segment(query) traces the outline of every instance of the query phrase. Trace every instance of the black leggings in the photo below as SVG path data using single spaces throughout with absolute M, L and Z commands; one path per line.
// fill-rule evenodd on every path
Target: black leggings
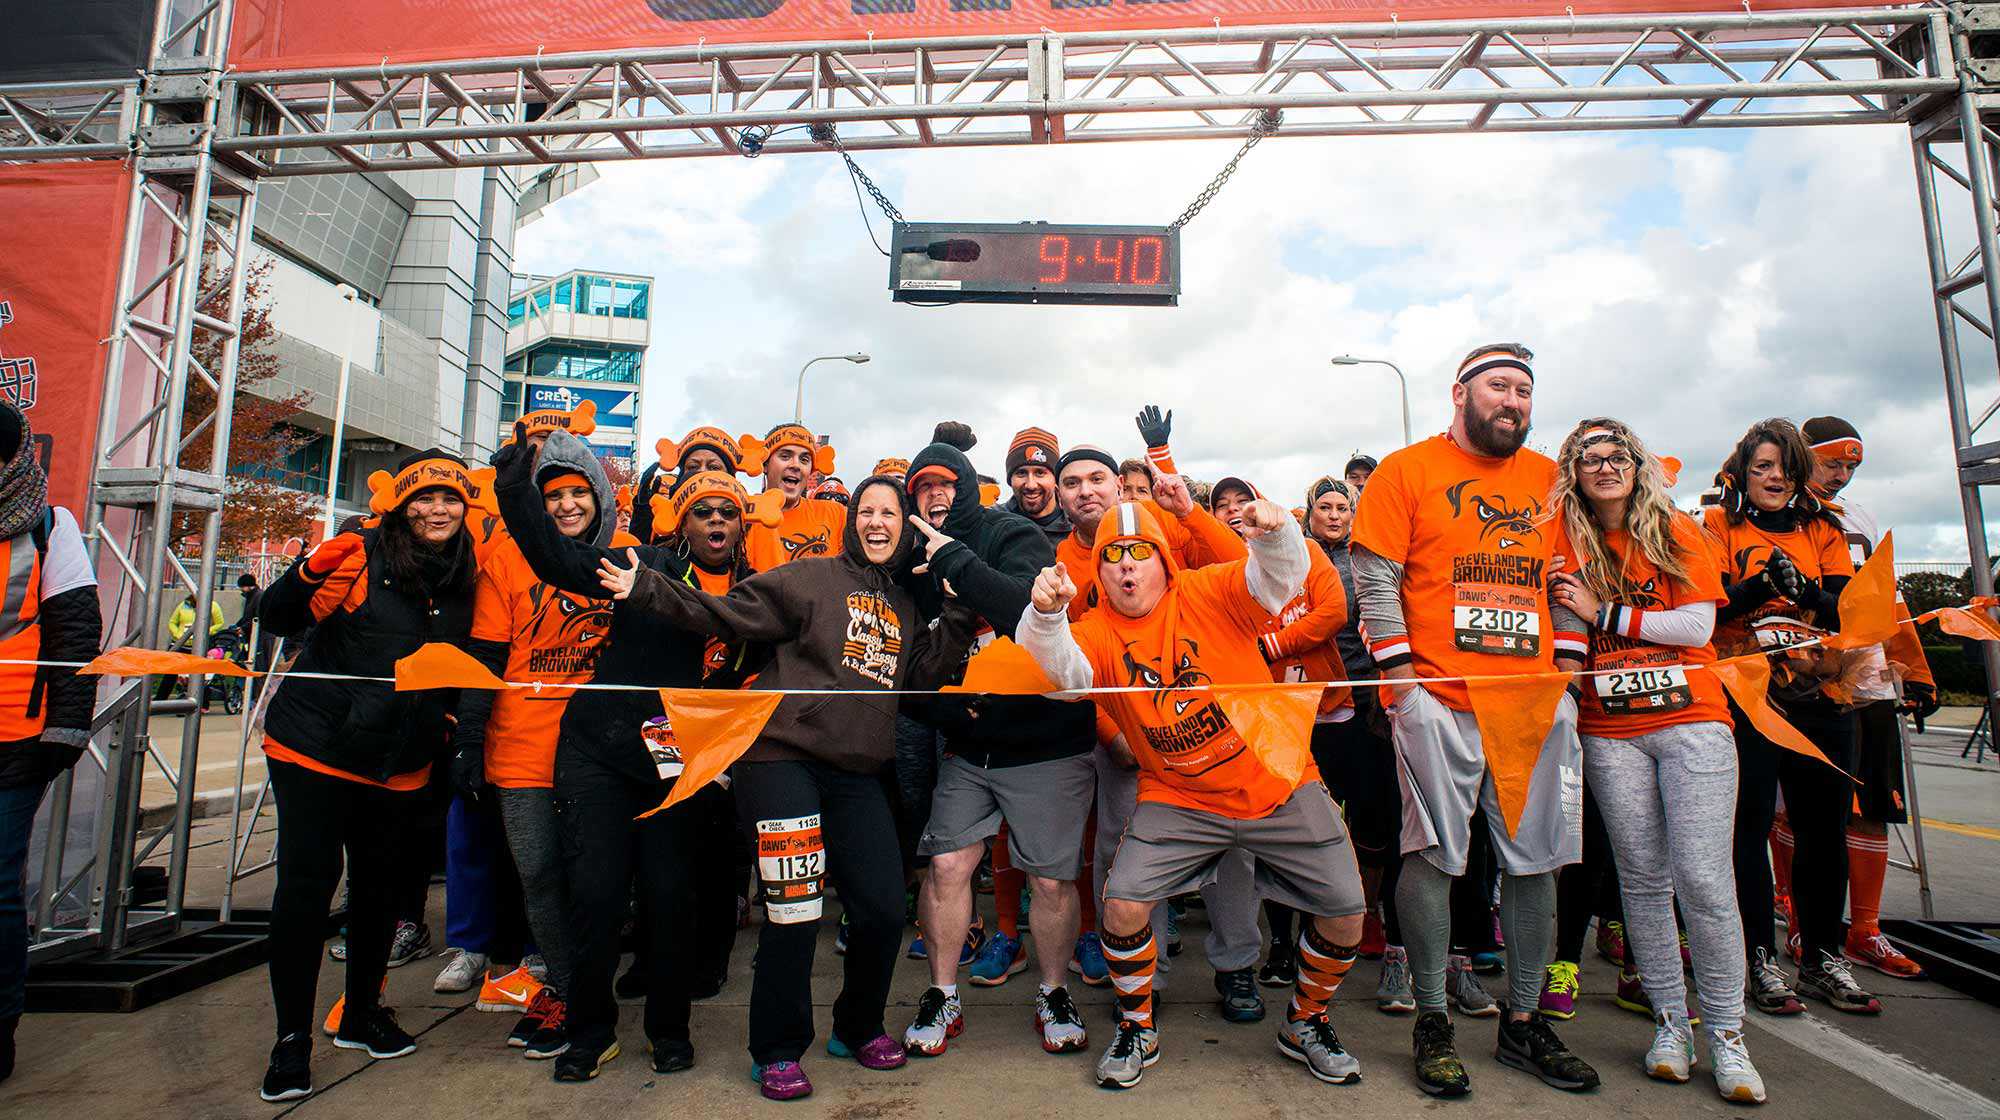
M 1622 909 L 1617 872 L 1609 840 L 1600 811 L 1587 783 L 1583 791 L 1582 846 L 1581 862 L 1563 867 L 1557 874 L 1557 903 L 1554 961 L 1580 962 L 1585 935 L 1593 918 L 1622 921 Z
M 344 848 L 348 881 L 346 990 L 347 1014 L 378 1005 L 395 921 L 394 898 L 409 876 L 409 830 L 426 795 L 423 791 L 399 792 L 319 773 L 271 758 L 266 767 L 277 810 L 276 881 L 271 912 L 269 973 L 279 1038 L 311 1030 L 318 976 L 332 898 L 342 871 Z
M 1382 873 L 1377 894 L 1387 944 L 1402 945 L 1400 924 L 1396 915 L 1394 894 L 1402 859 L 1400 846 L 1402 814 L 1401 790 L 1393 742 L 1376 731 L 1373 689 L 1355 690 L 1355 715 L 1347 721 L 1315 724 L 1311 742 L 1315 764 L 1334 799 L 1342 805 L 1357 860 L 1364 867 L 1378 867 Z M 1289 915 L 1285 927 L 1289 941 Z M 1278 933 L 1274 916 L 1273 933 Z
M 823 871 L 837 890 L 848 921 L 848 950 L 843 960 L 843 986 L 832 1007 L 832 1036 L 854 1049 L 885 1033 L 884 1016 L 904 924 L 903 869 L 889 787 L 893 775 L 859 775 L 815 761 L 772 761 L 736 764 L 733 770 L 738 811 L 745 827 L 755 832 L 759 822 L 787 822 L 782 831 L 795 835 L 811 827 L 802 823 L 816 817 L 823 845 Z M 767 915 L 759 936 L 750 1001 L 749 1048 L 754 1062 L 799 1061 L 813 1042 L 812 968 L 823 910 L 816 906 L 778 918 L 770 910 L 780 902 L 767 896 Z M 767 892 L 784 889 L 766 870 Z
M 1740 781 L 1735 825 L 1734 868 L 1747 952 L 1753 957 L 1760 947 L 1775 956 L 1773 881 L 1768 842 L 1775 814 L 1777 790 L 1782 787 L 1795 847 L 1792 866 L 1794 911 L 1799 922 L 1805 962 L 1813 963 L 1821 950 L 1839 956 L 1844 940 L 1841 917 L 1845 905 L 1848 871 L 1846 827 L 1855 789 L 1847 777 L 1822 763 L 1777 745 L 1762 735 L 1732 702 Z M 1790 704 L 1784 715 L 1837 767 L 1852 773 L 1855 755 L 1854 717 L 1822 701 Z

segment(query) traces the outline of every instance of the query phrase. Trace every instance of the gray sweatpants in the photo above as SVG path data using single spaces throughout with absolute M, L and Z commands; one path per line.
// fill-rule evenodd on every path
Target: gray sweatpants
M 552 788 L 497 788 L 504 831 L 519 875 L 527 921 L 537 947 L 548 965 L 548 982 L 554 993 L 565 998 L 569 996 L 572 964 L 565 917 L 568 890 L 553 803 Z
M 1252 862 L 1247 853 L 1235 852 L 1218 862 L 1214 879 L 1201 889 L 1211 928 L 1204 947 L 1211 965 L 1216 971 L 1230 971 L 1255 966 L 1260 958 L 1263 940 L 1259 926 Z M 1098 829 L 1094 865 L 1094 889 L 1101 904 L 1107 875 L 1137 804 L 1138 772 L 1121 768 L 1101 745 L 1096 749 Z M 1167 913 L 1165 905 L 1154 907 L 1152 922 L 1158 953 L 1158 973 L 1163 974 L 1170 968 L 1166 951 Z
M 1704 1023 L 1711 1030 L 1740 1030 L 1743 1014 L 1745 950 L 1734 885 L 1732 840 L 1737 798 L 1737 755 L 1730 727 L 1713 721 L 1673 726 L 1625 739 L 1583 735 L 1585 772 L 1611 840 L 1625 911 L 1625 931 L 1654 1008 L 1686 1005 L 1673 905 L 1677 897 L 1686 925 Z

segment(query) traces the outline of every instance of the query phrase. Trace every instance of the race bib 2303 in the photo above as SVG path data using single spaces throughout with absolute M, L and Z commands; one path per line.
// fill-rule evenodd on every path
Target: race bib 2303
M 1593 686 L 1602 708 L 1608 715 L 1651 714 L 1677 711 L 1691 706 L 1693 697 L 1684 668 L 1677 666 L 1640 666 L 1592 676 Z

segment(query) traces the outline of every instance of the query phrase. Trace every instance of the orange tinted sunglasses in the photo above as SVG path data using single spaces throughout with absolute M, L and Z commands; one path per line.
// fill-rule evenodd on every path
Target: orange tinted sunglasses
M 1099 553 L 1100 561 L 1106 563 L 1119 563 L 1128 555 L 1136 561 L 1145 561 L 1155 556 L 1156 548 L 1151 542 L 1138 541 L 1127 544 L 1115 543 L 1105 546 Z

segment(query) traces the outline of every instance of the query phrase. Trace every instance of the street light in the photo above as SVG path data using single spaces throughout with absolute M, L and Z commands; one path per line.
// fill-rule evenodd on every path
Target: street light
M 335 504 L 350 379 L 350 370 L 357 315 L 357 290 L 343 282 L 336 287 L 336 293 L 348 304 L 346 336 L 337 383 L 336 404 L 332 432 L 323 539 L 330 539 L 334 536 L 337 519 Z
M 814 363 L 830 360 L 843 360 L 856 364 L 865 364 L 872 360 L 870 355 L 865 353 L 854 353 L 842 355 L 826 355 L 811 359 L 802 366 L 798 376 L 795 403 L 795 422 L 803 425 L 803 386 L 806 372 Z
M 1364 358 L 1345 355 L 1330 359 L 1331 364 L 1338 366 L 1354 366 L 1368 364 L 1374 364 L 1388 367 L 1396 374 L 1401 388 L 1402 422 L 1405 447 L 1413 443 L 1411 429 L 1407 382 L 1402 370 L 1392 362 L 1380 359 Z

